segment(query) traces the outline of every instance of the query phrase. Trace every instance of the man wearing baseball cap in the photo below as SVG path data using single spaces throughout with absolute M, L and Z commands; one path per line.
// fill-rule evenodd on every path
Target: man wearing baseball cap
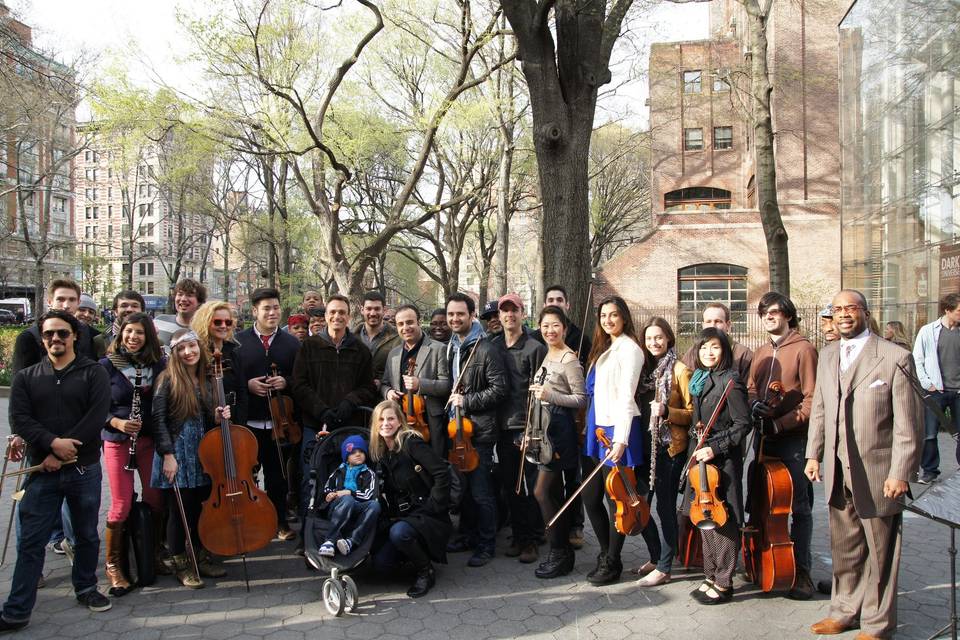
M 486 331 L 490 336 L 502 334 L 503 330 L 502 324 L 499 318 L 498 300 L 494 299 L 487 302 L 478 317 L 483 324 Z
M 524 303 L 516 293 L 509 293 L 498 299 L 498 310 L 503 332 L 492 339 L 492 343 L 508 355 L 504 359 L 507 366 L 510 396 L 505 406 L 505 430 L 501 432 L 497 448 L 504 483 L 511 489 L 507 491 L 513 534 L 512 543 L 505 555 L 517 558 L 524 563 L 532 563 L 538 559 L 537 541 L 543 534 L 544 527 L 537 503 L 530 490 L 522 490 L 519 496 L 512 489 L 517 483 L 521 459 L 520 449 L 525 430 L 528 389 L 531 379 L 540 367 L 547 353 L 545 345 L 535 339 L 523 324 L 525 318 Z M 526 482 L 522 484 L 529 488 L 535 487 L 537 470 L 536 465 L 525 465 Z

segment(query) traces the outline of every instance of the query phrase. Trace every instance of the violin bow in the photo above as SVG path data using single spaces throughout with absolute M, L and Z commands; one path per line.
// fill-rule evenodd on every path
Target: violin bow
M 194 546 L 193 547 L 192 537 L 182 500 L 179 486 L 175 477 L 172 485 L 179 513 L 185 534 L 185 545 L 197 578 L 200 576 L 199 571 L 197 558 Z
M 466 361 L 460 371 L 457 379 L 452 388 L 456 391 L 461 385 L 463 374 L 471 363 L 477 348 L 480 342 L 479 338 L 474 344 Z M 444 411 L 448 410 L 450 406 L 450 401 L 449 398 L 444 407 Z
M 593 288 L 596 278 L 595 273 L 591 273 L 591 277 L 589 282 L 587 295 L 584 308 L 583 320 L 581 326 L 581 333 L 576 355 L 579 360 L 580 358 L 586 330 L 586 325 L 591 304 Z
M 545 525 L 548 530 L 558 519 L 563 513 L 571 505 L 584 489 L 588 483 L 592 480 L 607 462 L 612 459 L 613 452 L 611 448 L 606 455 L 583 481 L 579 487 L 575 490 L 561 507 L 550 521 Z
M 734 380 L 730 379 L 728 382 L 719 401 L 702 433 L 694 450 L 700 449 L 705 444 L 706 439 L 713 427 L 725 402 L 732 390 L 734 385 Z M 692 468 L 694 460 L 693 455 L 687 463 L 686 472 Z

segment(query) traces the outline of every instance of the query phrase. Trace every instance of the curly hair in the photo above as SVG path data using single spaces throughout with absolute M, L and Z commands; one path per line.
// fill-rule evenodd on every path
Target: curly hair
M 217 311 L 224 310 L 231 314 L 231 319 L 233 318 L 232 311 L 230 304 L 224 301 L 213 300 L 203 304 L 198 308 L 193 317 L 191 323 L 191 327 L 200 339 L 200 342 L 206 352 L 209 358 L 212 354 L 211 347 L 212 339 L 210 333 L 210 327 L 212 323 L 213 317 Z M 236 327 L 231 327 L 227 337 L 227 341 L 233 341 L 234 329 Z

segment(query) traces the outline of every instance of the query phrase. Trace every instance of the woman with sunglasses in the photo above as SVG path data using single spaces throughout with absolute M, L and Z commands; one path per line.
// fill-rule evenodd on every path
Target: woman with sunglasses
M 174 333 L 170 343 L 171 355 L 167 367 L 159 377 L 152 408 L 156 447 L 151 476 L 151 487 L 163 490 L 168 507 L 166 541 L 175 566 L 176 576 L 183 586 L 196 589 L 205 586 L 186 554 L 186 533 L 172 488 L 175 482 L 179 489 L 194 549 L 199 549 L 198 524 L 203 502 L 210 493 L 210 479 L 204 472 L 197 452 L 203 433 L 217 425 L 220 417 L 231 419 L 230 407 L 216 407 L 215 392 L 211 379 L 207 374 L 208 357 L 197 334 L 191 330 L 182 329 Z M 226 574 L 220 567 L 211 568 L 209 560 L 198 558 L 201 576 L 210 577 Z
M 583 503 L 601 549 L 595 569 L 587 574 L 587 581 L 598 586 L 617 582 L 622 571 L 621 551 L 626 537 L 615 528 L 615 507 L 613 503 L 605 504 L 605 478 L 615 464 L 628 467 L 642 467 L 645 461 L 644 428 L 641 423 L 641 412 L 634 398 L 644 363 L 644 358 L 629 309 L 622 298 L 614 296 L 601 301 L 597 313 L 597 322 L 590 354 L 586 388 L 590 401 L 588 410 L 585 453 L 591 460 L 584 462 L 584 471 L 591 470 L 610 454 L 604 470 L 595 476 L 583 489 Z M 612 445 L 609 451 L 597 438 L 595 431 L 601 427 Z M 643 496 L 647 489 L 641 487 L 638 491 Z M 638 480 L 646 481 L 638 473 Z
M 223 301 L 208 301 L 198 308 L 191 322 L 191 328 L 196 334 L 205 350 L 208 362 L 212 362 L 215 353 L 221 352 L 224 373 L 223 380 L 224 391 L 227 396 L 227 401 L 231 406 L 234 424 L 246 424 L 248 400 L 248 391 L 246 382 L 243 378 L 243 364 L 240 359 L 239 344 L 234 338 L 235 330 L 235 322 L 230 304 Z
M 715 605 L 729 602 L 733 595 L 732 578 L 737 565 L 743 510 L 741 490 L 743 458 L 742 442 L 751 427 L 746 391 L 733 367 L 734 359 L 729 339 L 723 331 L 711 327 L 703 330 L 697 346 L 697 368 L 690 380 L 689 391 L 693 402 L 692 427 L 689 434 L 689 454 L 693 463 L 704 461 L 716 467 L 721 474 L 716 496 L 725 503 L 728 518 L 724 526 L 709 530 L 700 529 L 705 581 L 690 594 L 702 604 Z M 703 444 L 699 443 L 700 431 L 709 421 L 719 405 L 720 407 L 716 421 Z M 693 498 L 693 488 L 688 484 L 684 499 L 684 513 L 689 513 L 690 502 Z M 726 388 L 732 382 L 732 390 L 721 406 L 722 397 Z
M 111 501 L 106 521 L 106 574 L 111 584 L 109 594 L 122 597 L 133 588 L 122 570 L 124 530 L 134 499 L 134 475 L 140 475 L 143 499 L 154 513 L 154 523 L 161 523 L 162 497 L 159 491 L 150 486 L 150 474 L 154 456 L 153 420 L 151 415 L 153 392 L 156 383 L 166 364 L 153 322 L 145 313 L 134 313 L 122 318 L 114 339 L 107 349 L 107 356 L 100 360 L 110 379 L 111 405 L 107 422 L 101 433 L 104 463 L 110 488 Z M 170 574 L 159 560 L 155 565 L 158 572 Z M 157 532 L 155 553 L 159 552 L 159 532 Z M 135 471 L 126 468 L 131 461 L 135 463 Z M 136 456 L 131 460 L 131 448 Z

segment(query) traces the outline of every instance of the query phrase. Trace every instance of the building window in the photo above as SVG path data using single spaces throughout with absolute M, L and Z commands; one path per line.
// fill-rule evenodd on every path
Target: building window
M 751 209 L 756 207 L 756 191 L 755 176 L 751 176 L 748 181 L 747 185 L 746 198 L 746 206 Z
M 53 197 L 53 210 L 56 212 L 66 212 L 66 199 L 57 197 Z
M 150 276 L 154 275 L 154 263 L 150 262 L 151 263 L 139 263 L 139 276 Z
M 713 92 L 725 92 L 730 91 L 730 85 L 726 78 L 728 74 L 725 70 L 717 69 L 713 75 Z
M 664 197 L 664 212 L 724 210 L 731 208 L 731 192 L 726 190 L 708 187 L 690 187 L 666 193 Z
M 92 217 L 94 220 L 98 219 L 98 207 L 92 207 Z
M 88 219 L 92 219 L 92 207 L 86 207 L 85 210 L 85 219 L 90 220 Z
M 704 145 L 703 142 L 703 132 L 702 128 L 688 128 L 684 130 L 684 150 L 687 151 L 702 150 Z
M 684 94 L 697 94 L 701 93 L 701 89 L 702 71 L 700 70 L 683 71 Z
M 746 334 L 747 286 L 747 269 L 736 265 L 713 263 L 686 267 L 678 270 L 678 310 L 679 332 L 684 335 L 696 335 L 701 331 L 703 309 L 708 303 L 717 302 L 724 304 L 731 310 L 732 332 L 733 336 Z
M 718 150 L 729 149 L 733 148 L 733 136 L 732 127 L 728 126 L 714 127 L 713 136 L 714 149 Z

